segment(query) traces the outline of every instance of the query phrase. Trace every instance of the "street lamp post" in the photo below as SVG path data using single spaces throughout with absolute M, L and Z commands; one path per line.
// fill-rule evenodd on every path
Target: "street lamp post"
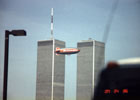
M 8 60 L 9 46 L 9 35 L 20 36 L 26 36 L 26 31 L 22 30 L 12 30 L 11 32 L 7 30 L 5 32 L 5 49 L 4 62 L 4 70 L 3 83 L 3 100 L 7 100 L 7 91 L 8 77 Z

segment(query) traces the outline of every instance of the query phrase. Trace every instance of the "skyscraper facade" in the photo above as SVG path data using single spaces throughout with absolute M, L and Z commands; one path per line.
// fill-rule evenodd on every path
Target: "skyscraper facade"
M 53 39 L 51 40 L 39 41 L 38 44 L 37 64 L 37 74 L 36 91 L 36 100 L 64 100 L 64 88 L 65 70 L 65 56 L 63 55 L 56 56 L 54 52 L 56 47 L 64 48 L 65 46 L 65 42 L 58 40 Z
M 93 96 L 94 89 L 96 86 L 98 80 L 98 76 L 100 72 L 104 65 L 104 45 L 105 47 L 104 43 L 98 41 L 92 40 L 86 40 L 84 41 L 78 42 L 77 45 L 78 49 L 80 49 L 80 51 L 77 55 L 77 88 L 76 95 L 77 100 L 91 100 Z

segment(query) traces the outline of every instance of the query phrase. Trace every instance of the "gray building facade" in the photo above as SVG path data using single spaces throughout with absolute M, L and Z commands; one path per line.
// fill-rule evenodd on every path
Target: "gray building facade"
M 58 56 L 54 53 L 56 47 L 64 48 L 65 46 L 65 42 L 59 40 L 55 40 L 51 39 L 53 40 L 38 41 L 38 46 L 37 63 L 37 74 L 36 91 L 36 100 L 64 100 L 64 90 L 65 68 L 65 57 L 64 55 L 60 55 Z M 53 50 L 54 47 L 54 51 Z
M 104 57 L 105 47 L 104 43 L 98 41 L 92 40 L 86 40 L 84 41 L 79 42 L 78 41 L 77 46 L 80 50 L 80 51 L 77 55 L 77 84 L 76 97 L 77 99 L 75 100 L 91 100 L 93 96 L 94 90 L 94 89 L 96 86 L 98 79 L 99 72 L 100 72 L 104 65 Z

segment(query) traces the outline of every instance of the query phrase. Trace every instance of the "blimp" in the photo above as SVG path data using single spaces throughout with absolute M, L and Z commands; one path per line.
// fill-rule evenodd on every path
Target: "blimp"
M 61 55 L 59 54 L 63 55 L 61 54 L 65 55 L 68 55 L 75 54 L 80 52 L 80 49 L 76 48 L 64 48 L 56 47 L 55 53 L 57 54 L 55 55 Z

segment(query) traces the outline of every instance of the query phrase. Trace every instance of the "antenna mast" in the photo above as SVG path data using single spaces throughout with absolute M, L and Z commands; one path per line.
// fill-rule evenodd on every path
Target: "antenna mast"
M 53 40 L 53 8 L 51 8 L 51 37 Z

